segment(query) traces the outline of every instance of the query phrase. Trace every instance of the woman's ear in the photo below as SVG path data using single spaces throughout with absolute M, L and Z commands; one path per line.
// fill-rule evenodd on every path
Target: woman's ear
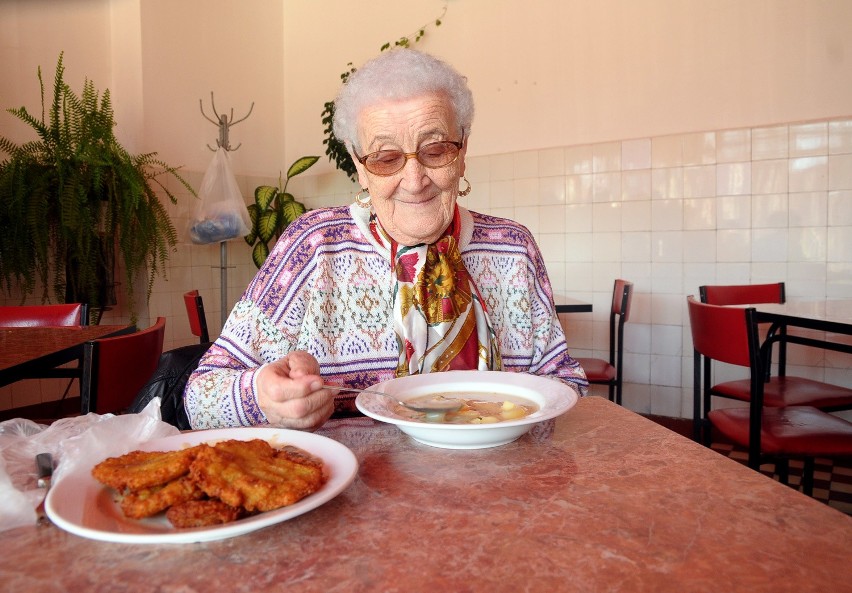
M 361 188 L 369 188 L 369 181 L 366 170 L 362 164 L 353 156 L 352 158 L 357 172 L 358 182 Z M 350 151 L 350 156 L 352 154 Z
M 459 164 L 459 175 L 460 177 L 464 176 L 466 167 L 466 163 L 465 158 L 468 145 L 468 136 L 465 136 L 462 147 L 459 152 L 458 160 Z
M 369 182 L 365 168 L 359 161 L 356 156 L 352 145 L 347 143 L 347 150 L 353 163 L 355 166 L 359 183 L 362 188 L 369 188 Z

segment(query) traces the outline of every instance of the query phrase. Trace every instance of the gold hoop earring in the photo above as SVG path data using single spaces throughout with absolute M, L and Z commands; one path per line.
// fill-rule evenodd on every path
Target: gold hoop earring
M 465 178 L 467 177 L 463 177 L 463 179 L 467 185 L 467 188 L 463 190 L 459 190 L 458 192 L 458 196 L 460 197 L 464 197 L 468 195 L 471 191 L 472 189 L 470 182 Z
M 371 204 L 371 199 L 368 188 L 362 188 L 356 195 L 354 199 L 355 203 L 360 207 L 365 208 L 370 208 Z M 366 194 L 366 197 L 362 196 L 362 194 Z

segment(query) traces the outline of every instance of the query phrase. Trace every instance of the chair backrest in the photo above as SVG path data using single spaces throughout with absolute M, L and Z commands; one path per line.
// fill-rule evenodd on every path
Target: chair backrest
M 620 279 L 616 279 L 614 284 L 613 297 L 610 318 L 610 334 L 609 338 L 610 356 L 610 363 L 617 365 L 617 373 L 621 374 L 622 370 L 623 343 L 623 337 L 624 325 L 629 319 L 632 300 L 633 289 L 633 283 Z M 618 354 L 618 359 L 616 362 L 616 351 Z
M 773 303 L 784 304 L 786 299 L 784 282 L 767 284 L 735 285 L 705 285 L 699 287 L 699 291 L 701 302 L 716 305 L 742 305 L 766 303 Z
M 632 293 L 633 283 L 620 279 L 616 279 L 614 285 L 611 313 L 615 315 L 621 315 L 625 322 L 629 320 L 629 316 L 632 299 Z
M 88 325 L 88 305 L 81 303 L 72 303 L 68 304 L 27 305 L 15 306 L 0 306 L 0 327 L 40 327 L 79 326 Z
M 209 342 L 209 335 L 203 303 L 203 299 L 200 295 L 198 290 L 192 290 L 184 294 L 185 305 L 189 319 L 191 332 L 196 336 L 199 337 L 200 343 L 204 343 Z
M 700 286 L 699 290 L 701 302 L 721 306 L 759 304 L 763 303 L 782 304 L 786 301 L 785 282 L 777 283 L 741 285 L 708 285 Z M 786 372 L 787 349 L 786 343 L 783 339 L 779 344 L 778 351 L 777 370 L 778 376 L 784 376 Z M 781 327 L 778 331 L 782 337 L 786 336 L 786 327 Z M 771 368 L 767 367 L 766 371 L 768 379 Z
M 715 305 L 700 302 L 691 295 L 687 298 L 689 315 L 694 351 L 708 358 L 730 364 L 751 368 L 760 345 L 755 326 L 751 328 L 747 322 L 748 309 Z
M 84 358 L 81 385 L 81 410 L 83 414 L 94 412 L 99 414 L 124 412 L 130 406 L 139 391 L 146 383 L 156 370 L 159 358 L 162 353 L 166 318 L 160 316 L 151 327 L 134 333 L 87 342 L 84 346 Z

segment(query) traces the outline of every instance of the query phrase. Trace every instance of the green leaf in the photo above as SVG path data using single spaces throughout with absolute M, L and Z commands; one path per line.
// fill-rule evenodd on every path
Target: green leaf
M 300 216 L 306 212 L 306 207 L 298 201 L 293 200 L 284 202 L 282 206 L 282 214 L 285 222 L 284 227 L 285 227 L 294 221 Z
M 278 188 L 264 185 L 256 188 L 255 193 L 255 201 L 259 210 L 266 210 L 278 193 Z
M 269 254 L 269 250 L 266 244 L 262 242 L 258 242 L 254 247 L 252 251 L 252 259 L 257 268 L 261 267 L 267 258 Z
M 308 156 L 300 158 L 292 164 L 288 170 L 287 175 L 287 180 L 303 172 L 311 167 L 319 160 L 319 156 Z
M 277 228 L 279 217 L 278 213 L 274 210 L 269 210 L 262 213 L 258 221 L 257 228 L 258 235 L 261 241 L 266 242 L 270 241 L 276 234 L 278 230 Z
M 257 223 L 258 217 L 259 208 L 257 204 L 249 204 L 247 208 L 252 227 L 255 227 Z
M 256 204 L 250 204 L 247 208 L 251 224 L 250 225 L 250 233 L 244 237 L 245 240 L 249 246 L 252 246 L 255 242 L 257 238 L 257 234 L 258 208 Z

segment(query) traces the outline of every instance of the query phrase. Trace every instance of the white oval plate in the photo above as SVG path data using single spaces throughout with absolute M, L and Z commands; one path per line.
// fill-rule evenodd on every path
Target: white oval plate
M 559 416 L 567 411 L 576 404 L 578 397 L 574 390 L 559 380 L 523 373 L 491 371 L 450 371 L 402 377 L 381 383 L 370 388 L 401 401 L 433 393 L 461 391 L 472 394 L 500 394 L 520 396 L 538 404 L 539 410 L 525 418 L 491 424 L 447 424 L 418 422 L 401 417 L 391 410 L 392 403 L 379 395 L 361 392 L 356 399 L 356 407 L 364 414 L 377 420 L 397 425 L 399 429 L 418 441 L 431 446 L 456 449 L 469 449 L 499 446 L 513 441 L 530 430 L 534 424 Z
M 190 543 L 223 539 L 237 536 L 287 520 L 307 512 L 331 500 L 351 484 L 358 472 L 358 462 L 352 451 L 337 441 L 312 433 L 285 429 L 245 427 L 196 431 L 144 443 L 139 449 L 150 451 L 168 451 L 194 445 L 230 439 L 249 440 L 258 438 L 268 440 L 274 447 L 286 444 L 296 446 L 321 459 L 324 463 L 327 480 L 320 490 L 292 505 L 255 515 L 230 523 L 209 527 L 178 529 L 172 526 L 163 514 L 142 520 L 127 519 L 114 499 L 114 491 L 98 482 L 92 477 L 88 468 L 68 474 L 49 490 L 45 505 L 47 515 L 55 525 L 77 535 L 98 540 L 126 543 Z

